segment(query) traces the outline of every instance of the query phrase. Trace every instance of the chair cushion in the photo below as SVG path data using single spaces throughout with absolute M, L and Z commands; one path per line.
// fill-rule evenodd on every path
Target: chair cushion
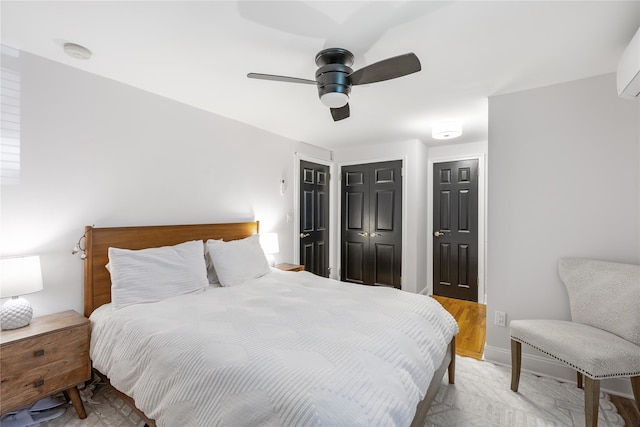
M 537 320 L 514 320 L 510 322 L 510 331 L 511 339 L 531 346 L 544 353 L 557 359 L 593 379 L 635 376 L 640 375 L 640 347 L 614 334 L 586 325 L 567 321 L 553 320 Z

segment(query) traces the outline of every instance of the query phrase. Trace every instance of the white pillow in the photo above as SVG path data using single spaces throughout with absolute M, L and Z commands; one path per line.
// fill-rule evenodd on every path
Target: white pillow
M 222 286 L 233 286 L 241 283 L 249 279 L 262 276 L 270 271 L 270 267 L 260 244 L 258 235 L 254 235 L 244 239 L 226 242 L 217 240 L 207 240 L 207 246 L 209 255 L 212 261 L 219 280 Z
M 111 291 L 113 307 L 117 309 L 133 304 L 159 301 L 171 297 L 204 289 L 209 285 L 207 278 L 207 272 L 205 264 L 203 240 L 187 242 L 172 246 L 135 250 L 112 248 L 108 249 L 110 271 L 112 284 Z

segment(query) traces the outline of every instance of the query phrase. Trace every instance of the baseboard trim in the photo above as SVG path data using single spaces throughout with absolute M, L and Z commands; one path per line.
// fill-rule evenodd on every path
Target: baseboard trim
M 560 362 L 541 353 L 535 354 L 524 353 L 525 346 L 523 344 L 522 363 L 522 370 L 536 375 L 553 378 L 559 381 L 575 383 L 576 379 L 576 375 L 575 371 Z M 601 381 L 601 390 L 613 394 L 633 399 L 633 395 L 631 385 L 629 378 L 608 378 Z M 493 363 L 511 367 L 511 350 L 487 345 L 485 348 L 484 359 Z

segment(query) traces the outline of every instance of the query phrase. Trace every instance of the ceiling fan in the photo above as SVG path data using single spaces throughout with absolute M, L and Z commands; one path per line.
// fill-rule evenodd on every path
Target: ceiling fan
M 257 79 L 316 85 L 318 89 L 320 100 L 325 106 L 329 107 L 334 121 L 344 120 L 350 116 L 349 97 L 352 86 L 374 83 L 404 76 L 420 71 L 421 67 L 420 61 L 414 53 L 409 53 L 393 57 L 377 62 L 355 71 L 349 67 L 353 64 L 354 56 L 350 51 L 342 48 L 329 48 L 321 51 L 315 56 L 315 61 L 318 66 L 315 76 L 317 80 L 311 80 L 293 77 L 255 73 L 249 73 L 247 77 Z

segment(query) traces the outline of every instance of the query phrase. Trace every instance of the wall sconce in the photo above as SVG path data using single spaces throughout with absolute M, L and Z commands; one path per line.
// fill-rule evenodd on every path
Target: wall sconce
M 279 248 L 278 237 L 277 233 L 270 232 L 272 233 L 260 233 L 260 243 L 263 250 L 264 251 L 270 266 L 275 266 L 275 260 L 273 254 L 279 253 Z
M 17 329 L 29 325 L 32 318 L 33 312 L 31 304 L 20 296 L 43 290 L 42 276 L 39 256 L 22 257 L 4 258 L 0 259 L 0 276 L 2 284 L 0 288 L 0 298 L 12 297 L 2 307 L 0 311 L 0 322 L 2 330 Z
M 74 255 L 80 252 L 81 252 L 80 258 L 83 260 L 87 259 L 86 250 L 83 240 L 84 239 L 86 238 L 86 231 L 80 238 L 77 243 L 73 248 L 72 251 L 72 255 Z M 93 228 L 93 224 L 91 227 Z

